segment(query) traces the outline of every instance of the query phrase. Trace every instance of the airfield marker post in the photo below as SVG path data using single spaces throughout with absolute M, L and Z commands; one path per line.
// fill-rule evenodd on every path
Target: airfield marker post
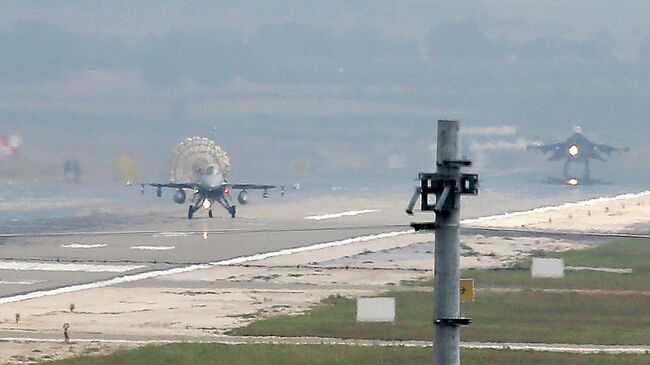
M 471 165 L 470 161 L 459 158 L 459 121 L 439 120 L 437 144 L 436 173 L 419 173 L 420 185 L 406 210 L 410 215 L 419 193 L 422 211 L 434 211 L 436 215 L 436 222 L 412 223 L 413 228 L 417 230 L 435 230 L 434 285 L 434 324 L 433 361 L 434 365 L 460 365 L 460 326 L 470 324 L 471 319 L 461 317 L 460 306 L 460 246 L 459 237 L 460 195 L 478 195 L 478 174 L 461 174 L 461 167 Z M 432 204 L 429 203 L 430 194 L 435 194 L 436 201 Z

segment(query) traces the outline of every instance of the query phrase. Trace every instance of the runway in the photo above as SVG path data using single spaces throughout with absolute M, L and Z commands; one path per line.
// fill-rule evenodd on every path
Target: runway
M 356 225 L 345 226 L 343 222 L 277 219 L 269 218 L 222 218 L 189 220 L 176 217 L 176 224 L 171 224 L 170 228 L 184 227 L 183 231 L 163 230 L 155 220 L 150 224 L 123 230 L 22 233 L 0 234 L 0 302 L 13 301 L 17 298 L 31 298 L 30 293 L 51 291 L 56 292 L 68 287 L 86 288 L 98 283 L 114 284 L 151 277 L 155 275 L 212 266 L 235 259 L 244 259 L 263 254 L 282 253 L 287 250 L 341 241 L 352 238 L 367 237 L 396 231 L 392 226 L 360 228 Z
M 165 211 L 147 218 L 139 217 L 128 224 L 129 216 L 113 218 L 102 225 L 95 224 L 84 230 L 87 219 L 82 217 L 75 223 L 74 217 L 68 217 L 69 226 L 77 229 L 56 231 L 56 225 L 48 231 L 33 232 L 27 231 L 0 234 L 0 301 L 6 302 L 67 290 L 118 284 L 177 272 L 219 265 L 234 259 L 247 259 L 262 254 L 275 254 L 294 249 L 334 243 L 390 233 L 410 231 L 409 222 L 420 218 L 410 218 L 394 206 L 366 204 L 362 210 L 349 210 L 359 206 L 358 201 L 343 202 L 328 209 L 297 205 L 294 209 L 287 209 L 291 205 L 273 204 L 247 208 L 245 217 L 234 219 L 219 217 L 213 219 L 201 218 L 190 221 L 177 215 L 171 216 Z M 499 221 L 504 213 L 475 219 L 464 219 L 462 234 L 471 235 L 522 237 L 567 237 L 574 241 L 587 244 L 614 237 L 639 236 L 625 233 L 549 230 L 541 228 L 515 227 L 471 226 L 476 223 Z M 309 213 L 314 211 L 328 213 L 315 215 Z M 505 217 L 522 215 L 516 212 Z M 576 203 L 579 207 L 592 204 Z M 540 208 L 531 212 L 539 215 Z M 558 208 L 544 208 L 551 211 Z

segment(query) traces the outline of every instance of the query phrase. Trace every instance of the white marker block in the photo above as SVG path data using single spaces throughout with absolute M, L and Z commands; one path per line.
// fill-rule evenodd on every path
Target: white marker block
M 563 259 L 551 258 L 533 258 L 531 270 L 532 276 L 534 278 L 564 278 L 564 270 L 565 268 Z
M 367 298 L 359 297 L 357 300 L 357 322 L 395 322 L 395 297 L 377 297 Z

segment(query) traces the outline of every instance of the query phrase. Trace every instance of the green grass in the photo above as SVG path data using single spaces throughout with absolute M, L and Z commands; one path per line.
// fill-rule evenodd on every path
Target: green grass
M 86 356 L 45 363 L 52 365 L 119 365 L 125 364 L 156 365 L 235 364 L 241 365 L 308 364 L 318 365 L 345 364 L 365 365 L 376 364 L 431 364 L 431 348 L 379 347 L 330 346 L 256 345 L 179 344 L 171 344 L 162 346 L 149 346 L 131 350 L 118 351 L 110 355 L 102 356 Z M 497 364 L 501 365 L 520 364 L 597 364 L 639 365 L 648 363 L 648 355 L 608 355 L 602 354 L 584 355 L 513 351 L 480 350 L 461 350 L 461 357 L 463 365 L 479 364 L 486 365 Z
M 564 279 L 531 279 L 529 270 L 520 269 L 528 264 L 522 261 L 512 270 L 465 271 L 463 276 L 474 278 L 478 288 L 497 287 L 525 289 L 517 292 L 477 291 L 475 302 L 462 304 L 463 315 L 473 319 L 473 324 L 462 329 L 462 339 L 469 341 L 526 342 L 600 344 L 639 344 L 650 345 L 650 296 L 639 294 L 613 295 L 607 292 L 571 293 L 556 293 L 527 290 L 525 288 L 558 288 L 581 289 L 633 290 L 645 291 L 650 285 L 650 240 L 616 240 L 614 242 L 587 249 L 547 255 L 565 258 L 566 264 L 572 266 L 602 266 L 634 269 L 632 274 L 617 274 L 594 272 L 569 272 Z M 356 323 L 356 308 L 354 298 L 330 297 L 303 315 L 273 317 L 252 323 L 246 327 L 233 330 L 232 334 L 245 335 L 311 336 L 350 338 L 407 339 L 430 340 L 432 333 L 433 294 L 424 292 L 391 292 L 383 294 L 397 298 L 396 324 L 368 323 Z
M 522 288 L 573 289 L 650 291 L 650 239 L 622 239 L 589 248 L 556 253 L 548 252 L 538 252 L 535 257 L 547 257 L 564 258 L 566 266 L 581 266 L 619 268 L 630 268 L 634 271 L 630 274 L 621 274 L 586 271 L 566 271 L 564 279 L 548 279 L 532 278 L 530 271 L 531 259 L 526 259 L 519 262 L 507 269 L 487 270 L 463 270 L 460 276 L 475 279 L 476 288 Z M 411 285 L 432 286 L 432 279 L 406 282 L 405 285 Z
M 650 345 L 650 298 L 632 295 L 620 296 L 530 292 L 513 293 L 480 293 L 475 302 L 462 304 L 463 314 L 473 320 L 472 325 L 462 328 L 463 341 L 480 341 L 603 344 L 639 344 Z M 356 323 L 356 300 L 342 297 L 330 297 L 303 315 L 293 316 L 277 316 L 255 322 L 245 327 L 233 330 L 230 334 L 239 335 L 311 336 L 343 338 L 361 338 L 409 340 L 429 340 L 432 335 L 432 294 L 424 292 L 390 292 L 385 295 L 396 297 L 397 309 L 395 324 L 385 323 Z

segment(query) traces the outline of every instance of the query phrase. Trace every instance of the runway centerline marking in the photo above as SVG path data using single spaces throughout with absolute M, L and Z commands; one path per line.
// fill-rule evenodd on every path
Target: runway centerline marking
M 375 210 L 371 209 L 372 210 L 366 210 L 348 211 L 337 213 L 321 215 L 309 216 L 303 218 L 309 220 L 314 220 L 318 221 L 322 220 L 333 219 L 343 217 L 353 216 L 370 213 L 379 212 L 379 210 Z
M 78 244 L 74 243 L 72 244 L 63 244 L 59 247 L 64 248 L 79 249 L 83 249 L 102 248 L 107 246 L 107 244 Z
M 144 265 L 103 265 L 81 264 L 66 263 L 44 262 L 6 261 L 0 261 L 0 270 L 27 271 L 55 271 L 78 272 L 111 272 L 120 273 L 142 268 L 147 267 Z
M 156 233 L 151 236 L 155 237 L 183 237 L 191 235 L 191 233 L 185 232 L 163 232 L 159 233 Z
M 31 285 L 43 282 L 43 280 L 0 280 L 0 285 Z
M 162 251 L 171 250 L 175 249 L 175 246 L 131 246 L 130 249 L 135 250 L 143 250 Z

